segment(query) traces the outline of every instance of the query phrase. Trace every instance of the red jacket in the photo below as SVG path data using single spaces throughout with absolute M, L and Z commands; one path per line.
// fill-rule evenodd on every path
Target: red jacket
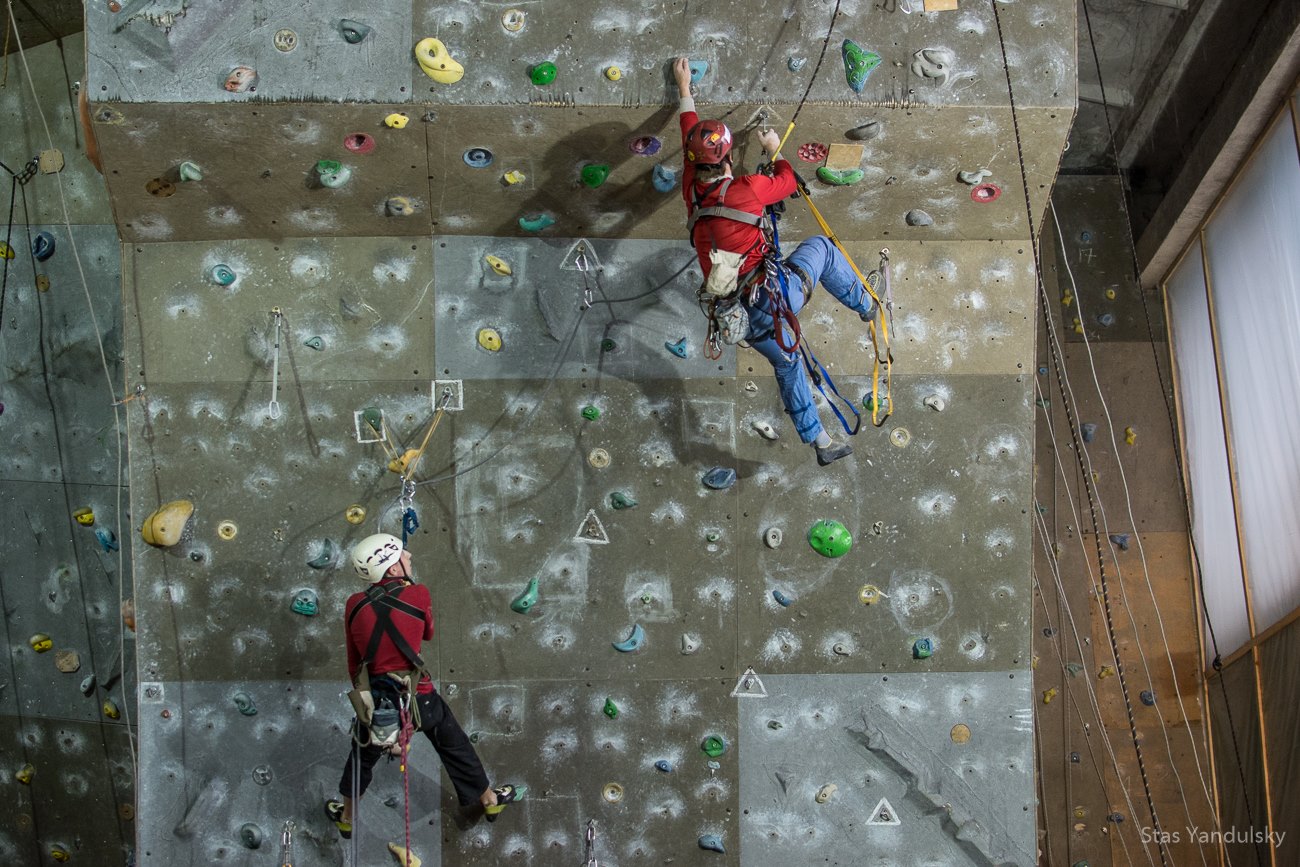
M 715 245 L 718 249 L 739 253 L 750 251 L 739 269 L 742 275 L 761 265 L 766 246 L 757 227 L 724 218 L 705 218 L 696 224 L 693 238 L 704 277 L 712 270 L 709 254 Z M 772 178 L 762 174 L 752 174 L 734 178 L 727 191 L 724 204 L 728 207 L 754 214 L 761 214 L 767 205 L 776 203 L 795 193 L 796 181 L 792 167 L 785 159 L 775 162 L 775 173 Z M 701 196 L 700 207 L 718 205 L 717 189 L 705 195 L 708 185 L 695 183 L 695 165 L 685 160 L 682 189 L 689 217 L 692 212 L 693 190 Z M 684 151 L 686 134 L 700 120 L 696 111 L 685 111 L 679 115 Z
M 434 625 L 429 588 L 421 584 L 410 584 L 392 595 L 425 613 L 421 620 L 401 611 L 391 611 L 390 616 L 402 635 L 417 654 L 421 653 L 421 642 L 431 640 L 434 634 Z M 355 680 L 377 624 L 374 604 L 364 606 L 353 619 L 352 612 L 367 597 L 363 591 L 348 597 L 345 610 L 345 623 L 349 676 Z M 371 677 L 394 671 L 410 670 L 413 666 L 397 648 L 386 634 L 380 641 L 378 649 L 368 670 Z M 433 683 L 424 677 L 417 688 L 420 693 L 433 692 Z M 378 584 L 383 586 L 404 580 L 400 578 L 386 578 Z

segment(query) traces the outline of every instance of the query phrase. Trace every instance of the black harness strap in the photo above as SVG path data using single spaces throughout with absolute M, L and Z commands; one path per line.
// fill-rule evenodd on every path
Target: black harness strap
M 371 665 L 384 635 L 388 636 L 398 650 L 415 669 L 425 672 L 425 664 L 419 654 L 414 650 L 393 621 L 392 617 L 394 610 L 423 621 L 425 612 L 395 596 L 404 585 L 393 584 L 386 587 L 377 585 L 365 590 L 366 598 L 350 613 L 347 624 L 349 632 L 353 621 L 359 612 L 368 605 L 372 607 L 376 618 L 376 624 L 362 660 L 362 665 Z

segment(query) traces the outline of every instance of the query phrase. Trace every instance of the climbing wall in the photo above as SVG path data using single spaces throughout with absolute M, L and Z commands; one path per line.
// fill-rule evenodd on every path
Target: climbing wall
M 427 744 L 412 760 L 410 830 L 424 864 L 581 863 L 589 826 L 600 863 L 1032 864 L 1035 860 L 1029 597 L 1034 269 L 1021 171 L 993 6 L 981 2 L 929 13 L 843 2 L 817 79 L 811 78 L 836 4 L 815 1 L 757 14 L 747 2 L 669 3 L 652 10 L 420 2 L 381 14 L 343 3 L 152 3 L 88 7 L 91 107 L 124 246 L 128 388 L 146 387 L 130 411 L 132 512 L 138 528 L 165 502 L 193 504 L 176 544 L 134 547 L 140 626 L 141 864 L 263 860 L 292 820 L 296 865 L 339 863 L 346 853 L 320 807 L 335 792 L 348 741 L 340 613 L 357 584 L 341 554 L 367 533 L 399 530 L 403 504 L 389 458 L 420 445 L 445 394 L 449 403 L 416 471 L 414 567 L 433 592 L 438 634 L 425 656 L 495 780 L 527 785 L 529 795 L 492 826 L 462 816 Z M 734 125 L 745 166 L 760 158 L 748 132 L 761 122 L 783 128 L 814 81 L 790 144 L 817 204 L 865 271 L 888 246 L 894 297 L 892 417 L 854 439 L 855 456 L 822 470 L 788 425 L 767 363 L 749 349 L 706 358 L 676 177 L 681 155 L 667 64 L 686 52 L 696 61 L 700 109 Z M 1072 112 L 1074 9 L 1068 2 L 1023 0 L 997 6 L 1011 64 L 1028 195 L 1040 219 Z M 807 339 L 851 402 L 870 394 L 873 352 L 862 321 L 820 293 L 801 317 Z M 371 862 L 405 833 L 400 776 L 386 765 L 363 804 L 358 847 Z M 856 541 L 844 558 L 824 559 L 805 540 L 820 519 L 842 521 Z M 445 84 L 423 74 L 412 47 L 437 37 L 465 75 Z M 848 38 L 880 59 L 858 94 L 848 87 L 839 46 Z M 789 202 L 781 232 L 788 248 L 814 229 L 803 203 Z M 537 602 L 510 607 L 536 580 Z M 380 413 L 385 441 L 365 419 Z
M 60 852 L 84 864 L 123 864 L 135 840 L 135 784 L 128 730 L 134 719 L 134 637 L 119 614 L 122 598 L 130 599 L 130 561 L 121 549 L 126 530 L 125 431 L 115 423 L 114 391 L 121 383 L 120 247 L 102 180 L 85 156 L 72 109 L 82 68 L 83 40 L 75 36 L 27 51 L 25 66 L 11 41 L 0 102 L 0 163 L 24 177 L 16 186 L 9 171 L 0 173 L 0 204 L 11 223 L 3 236 L 14 255 L 0 260 L 4 286 L 0 312 L 0 560 L 0 627 L 9 662 L 0 670 L 0 791 L 7 807 L 0 829 L 0 864 L 48 864 Z

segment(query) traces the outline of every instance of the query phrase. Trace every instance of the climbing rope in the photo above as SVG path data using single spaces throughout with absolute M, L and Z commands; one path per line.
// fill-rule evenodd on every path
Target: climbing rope
M 268 406 L 268 417 L 273 420 L 281 418 L 281 408 L 278 399 L 278 385 L 281 332 L 283 316 L 281 308 L 277 306 L 271 309 L 274 326 L 274 332 L 271 387 L 271 395 Z
M 808 97 L 821 69 L 840 10 L 841 0 L 836 0 L 830 24 L 817 61 L 804 93 L 799 102 L 778 147 L 777 152 L 781 152 L 794 128 L 797 119 Z
M 399 711 L 399 730 L 398 741 L 401 752 L 399 760 L 399 766 L 403 781 L 404 800 L 405 864 L 401 867 L 409 867 L 411 855 L 410 825 L 409 763 L 410 729 L 411 721 L 409 713 L 409 702 L 415 699 L 408 694 L 400 704 Z
M 1074 450 L 1078 459 L 1088 500 L 1099 569 L 1102 605 L 1107 632 L 1123 698 L 1130 732 L 1147 805 L 1151 818 L 1155 841 L 1162 865 L 1169 867 L 1166 845 L 1151 789 L 1140 738 L 1138 733 L 1124 666 L 1121 662 L 1101 541 L 1102 533 L 1098 518 L 1095 487 L 1083 462 L 1081 437 L 1073 409 L 1068 400 L 1064 404 Z M 1008 88 L 1010 108 L 1030 236 L 1030 244 L 1035 263 L 1035 274 L 1041 309 L 1049 327 L 1055 329 L 1042 275 L 1041 259 L 1038 247 L 1018 116 L 1005 40 L 1003 34 L 997 0 L 991 0 Z M 1062 379 L 1063 366 L 1057 345 L 1050 346 L 1060 391 L 1065 395 L 1065 385 Z

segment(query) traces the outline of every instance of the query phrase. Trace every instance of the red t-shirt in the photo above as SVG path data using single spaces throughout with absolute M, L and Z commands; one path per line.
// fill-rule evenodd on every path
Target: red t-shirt
M 410 646 L 417 654 L 421 652 L 421 642 L 433 639 L 434 630 L 430 591 L 424 584 L 411 584 L 389 595 L 424 612 L 422 620 L 400 610 L 391 610 L 390 615 L 394 624 Z M 374 603 L 364 606 L 353 619 L 352 612 L 366 597 L 364 592 L 358 592 L 348 598 L 345 610 L 345 622 L 349 676 L 355 680 L 376 626 L 377 620 Z M 414 666 L 397 648 L 389 636 L 384 634 L 368 671 L 371 677 L 394 671 L 409 670 Z M 418 693 L 429 693 L 433 691 L 433 683 L 427 678 L 423 678 L 418 686 Z M 399 578 L 386 578 L 378 584 L 382 586 L 403 580 Z
M 709 254 L 713 248 L 738 253 L 749 251 L 739 273 L 744 274 L 760 265 L 766 248 L 761 231 L 755 226 L 723 218 L 704 218 L 696 224 L 693 239 L 703 273 L 706 279 L 711 269 Z M 792 167 L 785 159 L 775 162 L 775 174 L 771 177 L 761 174 L 752 174 L 734 178 L 727 191 L 723 204 L 728 207 L 756 215 L 761 214 L 767 205 L 776 203 L 795 193 L 796 181 Z M 684 160 L 683 193 L 689 216 L 692 212 L 693 189 L 699 193 L 701 207 L 718 205 L 720 183 L 706 195 L 710 185 L 696 182 L 694 164 Z M 685 111 L 679 115 L 684 151 L 686 134 L 700 119 L 695 111 Z

